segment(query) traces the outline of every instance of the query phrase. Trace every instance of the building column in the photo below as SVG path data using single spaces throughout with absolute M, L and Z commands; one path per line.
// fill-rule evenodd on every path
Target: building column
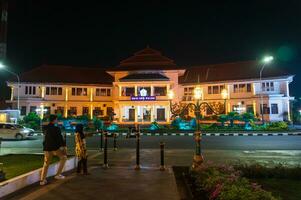
M 10 98 L 12 102 L 14 99 L 14 88 L 15 87 L 11 86 L 11 98 Z
M 135 84 L 134 89 L 135 91 L 134 92 L 135 96 L 139 96 L 136 94 L 138 94 L 137 87 Z
M 137 123 L 138 121 L 138 106 L 136 106 L 134 107 L 135 111 L 135 121 L 133 122 Z
M 155 86 L 151 85 L 151 92 L 150 96 L 154 96 L 154 87 Z
M 166 120 L 168 124 L 170 121 L 170 113 L 171 115 L 170 111 L 170 107 L 168 106 L 166 106 L 167 118 Z
M 150 106 L 151 112 L 151 122 L 154 122 L 154 106 Z

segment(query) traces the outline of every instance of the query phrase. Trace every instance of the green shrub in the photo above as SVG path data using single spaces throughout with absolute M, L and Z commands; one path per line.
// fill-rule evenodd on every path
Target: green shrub
M 249 165 L 245 165 L 242 164 L 234 166 L 237 170 L 241 171 L 243 176 L 245 177 L 254 179 L 255 178 L 274 178 L 293 179 L 300 180 L 301 178 L 301 167 L 288 168 L 281 164 L 278 165 L 274 167 L 266 167 L 262 165 L 257 164 Z
M 199 169 L 191 171 L 191 175 L 193 182 L 194 187 L 194 191 L 198 194 L 205 192 L 208 199 L 223 200 L 276 200 L 280 198 L 273 197 L 271 193 L 266 191 L 261 188 L 261 186 L 255 183 L 251 183 L 247 178 L 242 177 L 240 172 L 231 166 L 221 165 L 222 166 L 205 164 Z
M 274 131 L 281 130 L 288 130 L 288 124 L 286 122 L 280 121 L 282 122 L 272 122 L 268 124 L 267 123 L 266 130 Z

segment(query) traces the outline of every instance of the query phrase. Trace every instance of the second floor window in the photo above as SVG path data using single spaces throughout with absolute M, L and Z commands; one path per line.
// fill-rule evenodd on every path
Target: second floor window
M 183 100 L 186 101 L 192 101 L 193 99 L 193 93 L 194 87 L 184 87 L 184 93 Z
M 111 96 L 111 89 L 109 88 L 96 88 L 96 96 Z
M 62 95 L 62 88 L 60 87 L 46 87 L 46 95 Z
M 72 96 L 87 96 L 88 95 L 87 90 L 87 88 L 72 88 Z
M 154 87 L 154 95 L 157 96 L 166 96 L 167 92 L 167 88 L 165 87 Z
M 121 92 L 121 96 L 134 96 L 135 94 L 135 88 L 133 87 L 123 87 Z
M 208 86 L 208 94 L 220 94 L 221 92 L 225 87 L 224 85 L 215 85 L 213 86 Z
M 36 95 L 36 87 L 34 86 L 25 86 L 25 95 Z
M 269 92 L 270 91 L 274 91 L 274 82 L 264 82 L 261 84 L 262 90 L 263 91 Z
M 251 92 L 251 84 L 249 83 L 247 84 L 234 84 L 233 87 L 233 92 L 236 93 L 240 93 Z

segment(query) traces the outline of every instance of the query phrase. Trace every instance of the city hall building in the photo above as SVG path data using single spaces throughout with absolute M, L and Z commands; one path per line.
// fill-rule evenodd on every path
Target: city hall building
M 168 96 L 169 91 L 175 93 L 171 103 L 180 103 L 185 104 L 195 101 L 193 93 L 195 87 L 200 87 L 202 91 L 201 101 L 205 101 L 213 105 L 220 104 L 224 105 L 224 100 L 221 93 L 226 88 L 227 96 L 225 103 L 226 112 L 235 111 L 240 113 L 251 112 L 261 118 L 261 111 L 266 121 L 274 121 L 290 120 L 290 102 L 293 98 L 289 92 L 289 85 L 293 80 L 294 76 L 268 66 L 264 69 L 261 80 L 259 74 L 262 64 L 254 61 L 248 62 L 241 62 L 201 66 L 179 66 L 172 60 L 164 56 L 157 50 L 148 47 L 121 61 L 117 67 L 97 68 L 44 65 L 20 75 L 20 89 L 19 94 L 21 115 L 25 115 L 31 112 L 36 112 L 42 116 L 49 114 L 61 114 L 65 117 L 87 115 L 91 118 L 96 117 L 105 117 L 114 114 L 114 120 L 121 124 L 130 124 L 137 123 L 146 124 L 155 121 L 162 123 L 169 123 L 171 118 L 170 103 Z M 11 88 L 11 98 L 7 102 L 12 104 L 13 109 L 17 107 L 18 83 L 14 81 L 8 81 L 7 85 Z M 213 114 L 210 109 L 203 109 L 202 113 L 204 116 Z

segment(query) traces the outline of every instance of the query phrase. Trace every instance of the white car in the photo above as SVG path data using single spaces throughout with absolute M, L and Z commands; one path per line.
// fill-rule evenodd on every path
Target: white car
M 0 123 L 0 138 L 7 139 L 16 139 L 21 140 L 27 138 L 34 135 L 34 130 L 17 124 L 4 123 Z

